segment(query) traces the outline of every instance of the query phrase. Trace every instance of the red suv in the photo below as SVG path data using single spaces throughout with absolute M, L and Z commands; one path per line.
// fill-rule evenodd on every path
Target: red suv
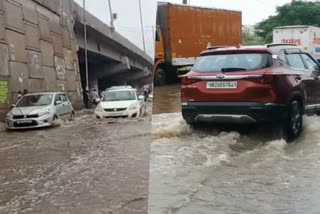
M 183 117 L 188 124 L 193 124 L 203 122 L 251 124 L 274 122 L 283 125 L 288 140 L 292 140 L 298 137 L 302 131 L 303 119 L 302 115 L 306 113 L 317 114 L 320 110 L 320 68 L 318 63 L 312 56 L 296 46 L 282 45 L 274 45 L 221 48 L 203 51 L 191 71 L 182 78 L 181 98 L 182 100 L 182 113 Z

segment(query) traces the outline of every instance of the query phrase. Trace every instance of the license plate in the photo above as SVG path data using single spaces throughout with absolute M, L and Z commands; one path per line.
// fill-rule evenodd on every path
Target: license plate
M 30 120 L 24 120 L 20 121 L 17 121 L 17 124 L 30 124 L 34 121 Z
M 207 82 L 207 88 L 210 89 L 236 89 L 237 87 L 237 82 L 222 82 L 218 81 L 220 82 Z
M 119 113 L 111 113 L 112 116 L 121 116 L 123 114 Z

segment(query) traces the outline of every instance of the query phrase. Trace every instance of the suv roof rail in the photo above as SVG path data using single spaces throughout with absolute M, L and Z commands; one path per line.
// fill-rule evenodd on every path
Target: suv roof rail
M 212 50 L 222 48 L 226 48 L 231 46 L 208 46 L 207 48 L 208 50 Z
M 294 44 L 279 43 L 274 43 L 272 44 L 266 44 L 267 48 L 281 46 L 298 46 Z

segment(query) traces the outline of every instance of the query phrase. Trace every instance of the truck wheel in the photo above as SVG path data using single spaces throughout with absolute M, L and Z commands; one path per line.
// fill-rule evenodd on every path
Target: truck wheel
M 161 86 L 166 84 L 166 73 L 164 69 L 160 68 L 158 68 L 156 72 L 155 81 L 155 85 L 157 86 Z
M 295 100 L 291 102 L 289 106 L 289 112 L 286 124 L 285 123 L 285 127 L 287 139 L 289 143 L 299 137 L 302 132 L 303 124 L 303 117 L 302 108 L 299 102 Z

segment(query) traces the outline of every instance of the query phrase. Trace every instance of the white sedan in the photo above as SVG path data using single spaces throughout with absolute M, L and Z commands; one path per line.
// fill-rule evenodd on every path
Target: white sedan
M 139 117 L 143 116 L 146 109 L 146 105 L 144 99 L 146 98 L 143 96 L 138 96 L 136 89 L 126 86 L 121 87 L 114 87 L 106 90 L 100 102 L 97 106 L 95 110 L 95 114 L 98 119 L 112 117 Z

